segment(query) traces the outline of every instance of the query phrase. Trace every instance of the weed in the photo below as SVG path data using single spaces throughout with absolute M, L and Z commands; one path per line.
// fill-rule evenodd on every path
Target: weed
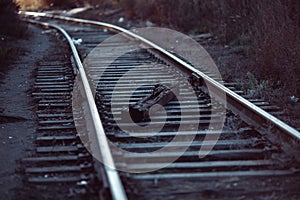
M 268 80 L 264 80 L 260 82 L 257 80 L 251 72 L 248 72 L 247 75 L 248 79 L 249 87 L 247 91 L 248 95 L 252 97 L 258 98 L 265 97 L 264 95 L 269 88 L 269 85 Z
M 154 22 L 159 25 L 165 24 L 185 32 L 199 33 L 204 32 L 210 32 L 216 34 L 223 45 L 237 46 L 241 46 L 243 55 L 254 61 L 255 69 L 253 73 L 258 80 L 269 80 L 267 81 L 260 81 L 261 85 L 256 88 L 263 88 L 267 86 L 273 89 L 290 87 L 287 91 L 293 95 L 300 96 L 300 1 L 296 0 L 266 0 L 262 1 L 258 0 L 229 0 L 223 1 L 195 0 L 191 1 L 171 0 L 159 0 L 155 1 L 151 0 L 120 0 L 122 5 L 125 7 L 125 12 L 130 16 L 137 18 L 146 19 Z
M 27 27 L 25 24 L 20 22 L 18 14 L 17 14 L 19 7 L 14 0 L 0 0 L 0 35 L 7 35 L 17 37 L 21 37 L 25 34 Z

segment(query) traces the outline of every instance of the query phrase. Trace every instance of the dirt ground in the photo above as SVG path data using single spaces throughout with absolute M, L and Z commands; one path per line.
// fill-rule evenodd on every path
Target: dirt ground
M 0 148 L 0 158 L 1 162 L 0 169 L 0 199 L 20 199 L 23 197 L 17 196 L 18 192 L 24 188 L 23 183 L 21 169 L 21 159 L 28 156 L 33 150 L 34 145 L 33 143 L 37 120 L 34 110 L 36 108 L 30 93 L 34 82 L 32 74 L 36 67 L 36 62 L 46 55 L 42 52 L 46 52 L 50 44 L 48 35 L 42 34 L 42 29 L 40 29 L 35 26 L 29 25 L 28 30 L 24 39 L 19 39 L 14 41 L 13 46 L 16 48 L 21 48 L 21 52 L 23 52 L 16 60 L 12 61 L 8 64 L 1 63 L 0 103 L 0 139 L 1 143 Z

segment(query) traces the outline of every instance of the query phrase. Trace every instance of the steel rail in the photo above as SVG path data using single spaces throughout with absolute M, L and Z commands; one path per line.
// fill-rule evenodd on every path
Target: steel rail
M 216 81 L 179 58 L 152 42 L 130 31 L 118 26 L 107 23 L 96 21 L 82 19 L 62 16 L 54 15 L 45 13 L 21 11 L 20 13 L 28 16 L 45 17 L 62 20 L 89 24 L 104 27 L 111 30 L 124 33 L 128 36 L 138 40 L 152 48 L 171 59 L 177 63 L 182 66 L 201 77 L 209 87 L 216 90 L 216 95 L 219 92 L 225 93 L 227 98 L 225 103 L 227 104 L 227 107 L 235 113 L 241 116 L 242 119 L 248 123 L 256 128 L 260 132 L 273 131 L 277 131 L 283 132 L 289 136 L 297 140 L 300 140 L 300 132 L 285 123 L 242 97 L 224 86 L 220 83 Z M 218 99 L 222 101 L 221 97 Z
M 38 21 L 32 20 L 25 20 L 29 22 L 37 24 L 47 27 L 50 27 L 58 30 L 64 35 L 67 40 L 69 44 L 74 57 L 74 60 L 77 66 L 79 73 L 84 89 L 86 97 L 86 101 L 88 102 L 89 109 L 92 119 L 100 151 L 105 169 L 106 176 L 107 176 L 110 187 L 111 192 L 113 199 L 118 200 L 128 200 L 118 172 L 116 169 L 115 165 L 106 136 L 104 130 L 98 111 L 97 107 L 95 103 L 92 91 L 90 86 L 82 63 L 78 52 L 72 40 L 72 39 L 66 31 L 60 27 L 56 25 Z

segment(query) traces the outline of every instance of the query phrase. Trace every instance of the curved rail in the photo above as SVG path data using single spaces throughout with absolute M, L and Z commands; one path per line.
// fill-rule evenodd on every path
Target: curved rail
M 116 169 L 114 162 L 108 143 L 97 108 L 94 99 L 83 65 L 80 59 L 79 54 L 71 38 L 67 32 L 59 26 L 47 23 L 31 20 L 27 20 L 28 22 L 38 24 L 46 27 L 50 27 L 58 30 L 64 35 L 67 40 L 69 44 L 74 57 L 75 63 L 78 69 L 80 77 L 82 81 L 83 86 L 90 113 L 92 118 L 93 124 L 97 138 L 97 140 L 100 150 L 100 152 L 105 169 L 106 174 L 110 187 L 111 192 L 113 199 L 118 200 L 126 200 L 127 198 L 123 185 L 122 185 L 118 171 Z
M 210 87 L 216 91 L 217 96 L 219 91 L 223 94 L 225 93 L 227 97 L 226 101 L 227 107 L 235 113 L 239 115 L 245 121 L 256 128 L 260 132 L 270 131 L 271 130 L 277 132 L 283 132 L 289 136 L 297 140 L 300 140 L 300 132 L 285 123 L 242 97 L 224 86 L 187 63 L 154 43 L 132 32 L 118 26 L 107 23 L 95 21 L 76 18 L 61 16 L 54 15 L 45 13 L 33 12 L 21 11 L 20 13 L 28 16 L 45 17 L 62 20 L 101 26 L 114 31 L 121 32 L 128 36 L 140 41 L 145 44 L 154 49 L 158 52 L 167 57 L 176 63 L 184 67 L 188 70 L 200 76 L 204 80 L 208 87 Z M 225 101 L 220 96 L 219 101 Z M 271 124 L 272 129 L 269 128 Z

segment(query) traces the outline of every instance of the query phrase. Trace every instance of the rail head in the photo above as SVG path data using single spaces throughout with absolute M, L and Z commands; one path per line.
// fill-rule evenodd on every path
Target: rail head
M 273 130 L 283 132 L 287 135 L 299 141 L 300 141 L 300 132 L 294 128 L 288 125 L 279 119 L 260 108 L 239 95 L 224 86 L 220 83 L 216 81 L 200 71 L 196 69 L 192 66 L 154 43 L 134 33 L 121 27 L 111 24 L 103 22 L 89 20 L 70 17 L 63 16 L 44 13 L 35 12 L 31 12 L 21 11 L 20 13 L 28 16 L 45 17 L 62 20 L 75 22 L 89 24 L 104 27 L 114 31 L 123 33 L 128 36 L 135 39 L 152 48 L 185 68 L 201 77 L 207 85 L 225 93 L 227 98 L 227 106 L 237 114 L 241 115 L 241 118 L 255 127 L 259 130 L 264 131 L 270 127 L 266 127 L 271 125 Z M 260 121 L 259 125 L 252 119 L 248 116 L 253 116 L 258 121 Z M 243 107 L 242 113 L 239 108 Z M 265 127 L 262 129 L 261 125 L 265 125 Z
M 49 27 L 57 30 L 61 32 L 67 40 L 73 55 L 74 59 L 76 65 L 83 85 L 87 103 L 88 103 L 88 107 L 92 120 L 99 148 L 100 148 L 100 152 L 105 169 L 105 171 L 109 184 L 111 192 L 113 199 L 118 200 L 126 200 L 127 197 L 118 172 L 116 169 L 112 154 L 104 130 L 98 111 L 90 85 L 85 71 L 78 52 L 71 38 L 67 32 L 62 28 L 56 25 L 48 23 L 31 20 L 26 20 L 27 22 L 37 24 L 45 27 Z

